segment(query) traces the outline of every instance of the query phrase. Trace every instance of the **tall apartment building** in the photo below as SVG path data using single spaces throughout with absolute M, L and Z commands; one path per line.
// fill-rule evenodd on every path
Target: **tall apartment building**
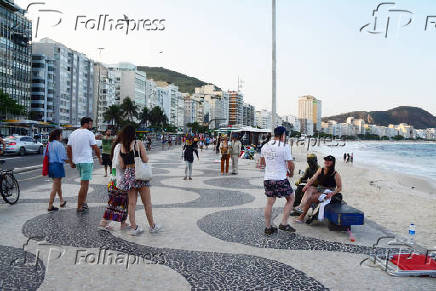
M 270 111 L 263 109 L 264 110 L 256 111 L 255 116 L 256 121 L 255 125 L 263 129 L 272 129 L 272 115 L 271 111 Z
M 94 62 L 88 58 L 83 54 L 69 48 L 62 44 L 48 38 L 44 38 L 39 42 L 33 43 L 33 53 L 45 56 L 54 60 L 55 71 L 54 110 L 54 122 L 61 125 L 65 125 L 80 126 L 80 119 L 85 116 L 93 116 L 94 86 Z
M 109 124 L 104 121 L 104 114 L 108 107 L 117 104 L 116 95 L 116 90 L 115 77 L 113 71 L 110 71 L 107 67 L 100 63 L 94 63 L 94 93 L 93 112 L 94 126 L 99 130 L 106 130 Z
M 32 49 L 31 45 L 32 31 L 32 26 L 31 21 L 26 18 L 24 11 L 11 0 L 0 0 L 0 90 L 7 94 L 20 105 L 24 106 L 26 110 L 30 110 L 31 92 L 31 67 Z
M 32 57 L 32 72 L 31 76 L 32 80 L 32 86 L 30 114 L 32 120 L 48 122 L 54 122 L 54 108 L 55 78 L 55 60 L 41 54 L 34 54 Z
M 256 111 L 254 106 L 247 103 L 244 103 L 243 106 L 243 125 L 245 126 L 249 126 L 254 127 L 256 123 Z
M 140 110 L 145 107 L 147 103 L 146 96 L 146 73 L 142 71 L 138 71 L 136 66 L 132 64 L 128 63 L 118 63 L 120 64 L 109 65 L 107 69 L 112 72 L 115 83 L 115 93 L 117 102 L 122 103 L 124 99 L 128 97 L 138 106 Z
M 229 125 L 242 125 L 243 123 L 243 97 L 242 93 L 236 91 L 232 91 L 228 91 L 223 93 L 229 101 Z
M 310 131 L 308 127 L 312 124 L 312 131 L 321 130 L 322 101 L 310 95 L 305 96 L 299 97 L 298 102 L 298 117 L 300 121 L 302 133 L 309 134 Z

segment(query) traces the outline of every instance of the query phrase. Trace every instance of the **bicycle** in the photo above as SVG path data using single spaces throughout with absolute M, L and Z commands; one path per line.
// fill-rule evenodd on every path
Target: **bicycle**
M 1 169 L 0 174 L 0 193 L 4 201 L 9 204 L 12 205 L 16 204 L 19 200 L 20 192 L 19 184 L 15 177 L 13 173 L 13 169 L 11 170 L 7 170 Z M 0 160 L 0 165 L 1 165 L 5 164 L 5 160 Z

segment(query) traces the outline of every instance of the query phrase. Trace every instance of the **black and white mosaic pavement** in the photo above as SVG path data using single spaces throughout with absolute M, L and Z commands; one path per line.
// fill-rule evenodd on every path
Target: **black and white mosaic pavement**
M 205 189 L 193 188 L 188 190 L 197 193 L 200 198 L 184 203 L 175 203 L 154 205 L 153 208 L 212 208 L 229 207 L 241 205 L 252 202 L 255 198 L 251 195 L 244 192 L 221 189 Z M 89 192 L 87 198 L 87 203 L 106 203 L 108 199 L 107 188 L 105 185 L 92 185 L 93 191 Z M 168 192 L 174 189 L 186 190 L 185 187 L 168 186 L 161 183 L 161 181 L 169 178 L 165 176 L 154 176 L 151 190 L 153 196 L 153 186 L 160 186 L 168 188 Z M 47 193 L 47 199 L 21 199 L 19 203 L 48 203 L 48 197 L 49 193 Z M 69 203 L 77 203 L 77 196 L 73 196 L 65 199 Z M 186 182 L 181 179 L 181 184 Z M 143 206 L 138 205 L 138 209 Z
M 144 258 L 152 263 L 164 265 L 176 271 L 184 277 L 194 290 L 213 290 L 217 289 L 236 290 L 327 290 L 324 286 L 314 279 L 288 265 L 275 261 L 259 257 L 248 255 L 193 251 L 150 247 L 126 241 L 107 232 L 97 231 L 97 225 L 102 213 L 97 209 L 90 209 L 89 213 L 80 215 L 76 214 L 74 210 L 66 210 L 51 214 L 44 214 L 26 222 L 23 227 L 23 232 L 26 237 L 42 237 L 49 243 L 59 245 L 86 248 L 99 248 L 117 251 Z
M 224 179 L 220 178 L 212 179 L 205 180 L 204 183 L 208 185 L 233 189 L 262 189 L 262 187 L 252 185 L 248 183 L 246 179 L 234 177 L 230 177 L 228 176 Z
M 6 246 L 0 246 L 0 290 L 37 290 L 44 280 L 45 274 L 45 267 L 42 261 L 33 254 L 22 249 Z
M 238 209 L 216 212 L 208 215 L 199 220 L 197 224 L 201 230 L 216 238 L 230 242 L 234 242 L 257 247 L 262 248 L 287 249 L 292 250 L 308 250 L 333 251 L 363 254 L 370 254 L 372 250 L 371 247 L 332 242 L 315 238 L 307 237 L 301 235 L 297 233 L 289 233 L 280 231 L 276 234 L 269 236 L 264 235 L 263 231 L 264 227 L 264 220 L 263 209 L 248 209 Z M 281 210 L 275 208 L 272 216 L 281 215 Z

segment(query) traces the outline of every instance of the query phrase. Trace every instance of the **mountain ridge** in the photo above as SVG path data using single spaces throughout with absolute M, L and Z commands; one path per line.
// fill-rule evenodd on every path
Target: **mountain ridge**
M 199 78 L 192 77 L 179 72 L 160 67 L 138 66 L 137 69 L 143 71 L 147 74 L 147 79 L 152 79 L 155 81 L 162 81 L 173 84 L 179 87 L 179 91 L 185 93 L 190 93 L 190 94 L 194 93 L 196 87 L 200 87 L 204 85 L 211 84 L 198 79 Z M 215 85 L 219 89 L 219 88 Z
M 400 106 L 384 111 L 355 111 L 322 118 L 323 121 L 334 120 L 339 123 L 346 122 L 347 117 L 352 117 L 362 119 L 367 123 L 382 126 L 387 126 L 391 124 L 407 123 L 417 129 L 436 128 L 436 117 L 429 112 L 419 107 L 407 106 Z

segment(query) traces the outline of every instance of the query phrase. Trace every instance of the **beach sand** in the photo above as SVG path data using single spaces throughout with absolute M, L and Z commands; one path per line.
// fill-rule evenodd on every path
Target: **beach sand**
M 409 225 L 413 222 L 416 226 L 416 243 L 428 248 L 436 248 L 436 185 L 422 178 L 408 175 L 403 175 L 393 171 L 386 171 L 375 169 L 360 163 L 345 164 L 341 157 L 337 157 L 336 169 L 341 174 L 343 186 L 342 192 L 344 199 L 348 204 L 361 210 L 365 213 L 365 218 L 374 222 L 401 237 L 407 237 Z M 306 160 L 307 151 L 303 146 L 298 147 L 294 146 L 292 150 L 296 161 L 296 174 L 307 167 Z M 323 154 L 317 153 L 319 164 L 323 166 Z M 298 174 L 293 179 L 298 180 Z

